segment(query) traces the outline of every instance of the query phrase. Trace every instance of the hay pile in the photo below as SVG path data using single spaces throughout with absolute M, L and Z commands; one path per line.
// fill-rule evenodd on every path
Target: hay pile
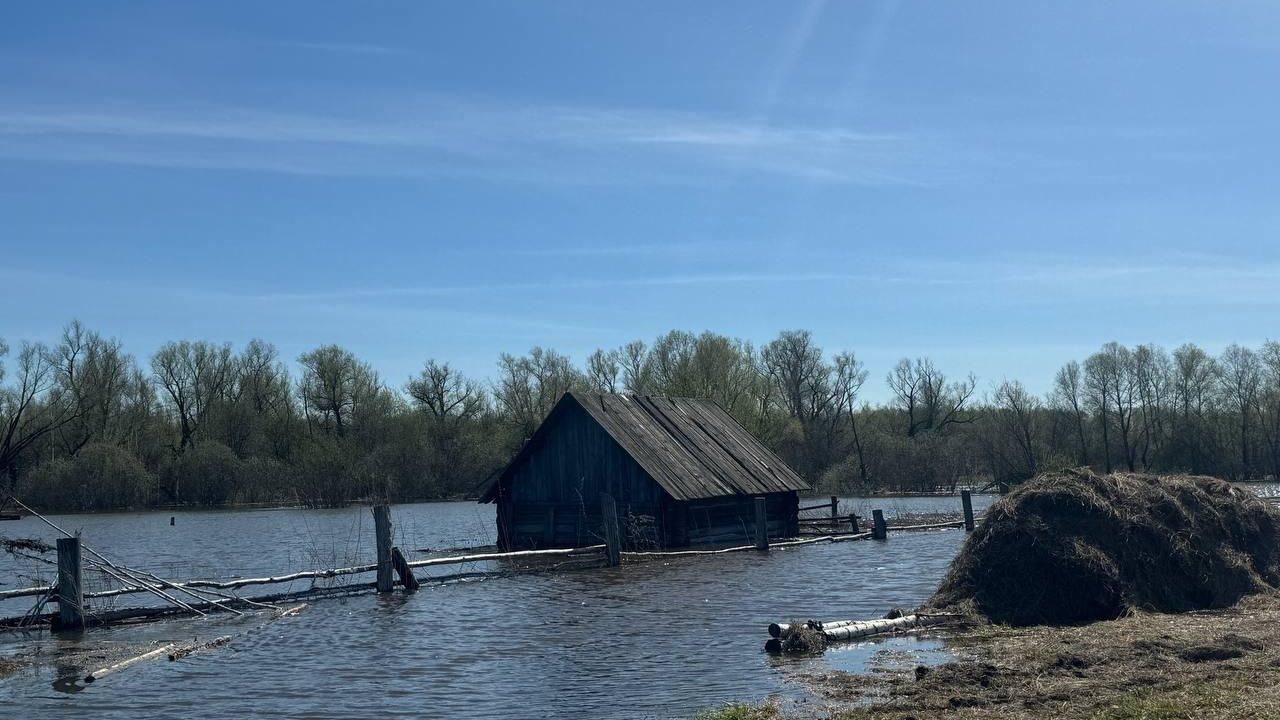
M 939 608 L 971 609 L 996 622 L 1016 625 L 1080 623 L 1118 618 L 1133 609 L 1174 612 L 1230 606 L 1247 594 L 1280 587 L 1280 515 L 1251 493 L 1210 477 L 1125 474 L 1101 476 L 1084 469 L 1038 476 L 993 506 L 955 560 L 929 605 Z

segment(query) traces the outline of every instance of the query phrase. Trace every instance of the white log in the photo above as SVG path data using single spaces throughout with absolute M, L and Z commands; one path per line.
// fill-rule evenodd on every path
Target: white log
M 951 528 L 959 528 L 964 527 L 964 520 L 940 523 L 905 526 L 888 526 L 885 530 L 892 531 L 900 531 L 923 530 Z
M 91 673 L 84 678 L 84 682 L 91 683 L 108 675 L 134 664 L 147 660 L 164 656 L 170 651 L 176 647 L 176 644 L 171 643 L 164 646 L 140 655 L 125 660 L 98 670 Z

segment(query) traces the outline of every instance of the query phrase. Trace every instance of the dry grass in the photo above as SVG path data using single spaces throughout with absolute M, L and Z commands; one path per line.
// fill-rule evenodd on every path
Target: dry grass
M 797 621 L 793 620 L 780 636 L 783 652 L 790 654 L 811 654 L 823 652 L 827 646 L 825 635 L 806 621 Z
M 1135 610 L 1170 612 L 1227 607 L 1246 595 L 1280 586 L 1280 514 L 1249 492 L 1212 478 L 1129 474 L 1097 475 L 1086 469 L 1041 475 L 994 505 L 956 559 L 930 604 L 936 607 L 968 607 L 995 621 L 1019 625 L 1079 623 L 1113 619 Z
M 851 720 L 966 719 L 1005 720 L 1053 717 L 1065 720 L 1183 720 L 1280 717 L 1280 596 L 1268 594 L 1248 597 L 1232 608 L 1177 614 L 1137 613 L 1118 620 L 1066 627 L 1021 627 L 981 625 L 944 636 L 958 660 L 922 671 L 884 669 L 861 675 L 834 673 L 815 682 L 814 690 L 831 702 L 830 710 L 814 716 Z M 869 703 L 864 706 L 848 710 L 850 703 Z
M 16 672 L 24 666 L 24 664 L 18 661 L 6 658 L 0 658 L 0 678 L 6 677 Z

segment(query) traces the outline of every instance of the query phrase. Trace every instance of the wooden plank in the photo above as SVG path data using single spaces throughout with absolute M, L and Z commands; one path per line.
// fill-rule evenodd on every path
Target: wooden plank
M 755 545 L 757 550 L 766 551 L 769 549 L 767 512 L 766 508 L 767 502 L 765 497 L 756 497 L 754 502 L 755 508 Z
M 620 543 L 621 538 L 616 511 L 616 505 L 614 499 L 607 494 L 601 494 L 601 500 L 603 528 L 606 541 L 607 559 L 608 566 L 613 567 L 620 565 L 621 551 Z

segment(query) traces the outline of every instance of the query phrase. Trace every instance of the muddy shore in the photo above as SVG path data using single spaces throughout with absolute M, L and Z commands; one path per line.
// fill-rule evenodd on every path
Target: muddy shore
M 931 634 L 942 639 L 956 660 L 929 668 L 894 666 L 875 668 L 864 674 L 832 673 L 808 678 L 809 690 L 824 702 L 781 708 L 768 704 L 738 705 L 708 710 L 697 717 L 709 720 L 758 720 L 764 718 L 832 718 L 838 720 L 887 720 L 1057 718 L 1072 720 L 1181 720 L 1280 717 L 1280 594 L 1250 595 L 1231 608 L 1174 614 L 1139 613 L 1117 620 L 1070 627 L 1013 627 L 983 624 Z

